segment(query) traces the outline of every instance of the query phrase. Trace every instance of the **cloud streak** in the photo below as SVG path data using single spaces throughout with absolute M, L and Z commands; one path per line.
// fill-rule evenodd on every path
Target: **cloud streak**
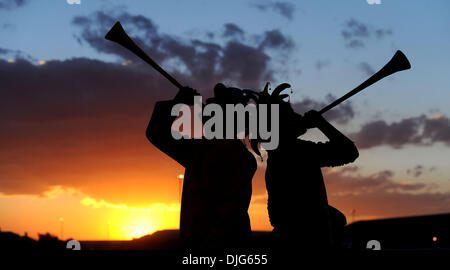
M 389 170 L 382 171 L 371 175 L 361 175 L 358 170 L 350 172 L 343 169 L 339 170 L 333 169 L 325 169 L 324 174 L 328 195 L 330 203 L 348 215 L 355 209 L 358 216 L 369 216 L 377 218 L 419 215 L 435 213 L 442 213 L 450 211 L 450 193 L 433 191 L 436 186 L 430 183 L 393 181 L 394 173 Z
M 392 36 L 392 29 L 374 28 L 353 18 L 346 22 L 342 31 L 341 30 L 341 34 L 345 41 L 345 46 L 349 48 L 357 49 L 365 47 L 365 42 L 369 40 L 371 37 L 375 37 L 378 40 L 382 39 L 388 36 Z
M 330 121 L 334 121 L 341 124 L 344 124 L 351 120 L 355 115 L 354 109 L 351 102 L 346 102 L 333 109 L 329 111 L 325 114 L 326 118 Z M 326 97 L 326 102 L 318 101 L 308 98 L 303 99 L 301 102 L 297 102 L 292 104 L 293 109 L 297 112 L 302 114 L 308 111 L 313 109 L 318 111 L 336 99 L 333 95 L 329 94 Z
M 147 207 L 140 207 L 142 208 L 134 207 L 130 207 L 125 204 L 116 204 L 108 202 L 104 200 L 98 200 L 92 197 L 86 196 L 80 202 L 83 206 L 95 208 L 109 208 L 119 210 L 124 210 L 132 212 L 144 212 L 148 213 L 156 211 L 165 212 L 179 212 L 180 208 L 180 205 L 175 203 L 170 204 L 170 205 L 162 203 L 155 203 Z
M 257 8 L 258 10 L 263 11 L 271 10 L 272 11 L 279 14 L 289 20 L 292 20 L 293 18 L 294 13 L 295 9 L 295 5 L 291 3 L 287 2 L 276 1 L 274 2 L 262 3 L 254 4 L 253 6 Z
M 385 170 L 369 175 L 362 175 L 357 171 L 349 171 L 344 169 L 339 170 L 327 169 L 324 170 L 324 174 L 327 181 L 327 188 L 329 188 L 331 194 L 336 194 L 340 196 L 345 196 L 351 194 L 364 194 L 380 192 L 400 192 L 423 191 L 428 186 L 422 183 L 398 182 L 393 180 L 394 172 L 390 170 Z
M 245 33 L 240 27 L 236 25 L 231 23 L 228 23 L 224 25 L 225 29 L 223 33 L 222 34 L 223 37 L 232 37 L 243 38 L 245 34 Z
M 440 115 L 429 117 L 422 115 L 421 116 L 402 119 L 401 121 L 395 122 L 389 124 L 383 120 L 377 120 L 364 124 L 359 131 L 350 135 L 350 137 L 354 139 L 358 147 L 362 149 L 385 145 L 395 148 L 401 148 L 406 145 L 428 145 L 434 143 L 443 143 L 450 146 L 450 119 L 446 116 Z

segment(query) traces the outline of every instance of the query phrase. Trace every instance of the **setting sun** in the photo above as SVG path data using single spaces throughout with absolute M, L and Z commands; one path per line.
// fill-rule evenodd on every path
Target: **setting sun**
M 154 206 L 147 208 L 135 208 L 115 209 L 111 214 L 115 216 L 111 218 L 111 222 L 107 225 L 110 227 L 112 239 L 132 239 L 141 237 L 159 230 L 168 229 L 178 229 L 178 219 L 179 211 L 176 206 L 169 208 L 165 206 L 152 205 Z
M 154 228 L 148 227 L 142 227 L 138 226 L 134 228 L 133 227 L 132 231 L 128 232 L 127 234 L 127 238 L 138 238 L 143 236 L 149 234 L 153 233 L 155 231 Z
M 157 230 L 152 223 L 150 219 L 151 218 L 145 218 L 137 217 L 139 218 L 132 219 L 127 222 L 128 223 L 123 229 L 124 237 L 125 239 L 129 239 L 138 238 L 148 234 L 150 234 Z

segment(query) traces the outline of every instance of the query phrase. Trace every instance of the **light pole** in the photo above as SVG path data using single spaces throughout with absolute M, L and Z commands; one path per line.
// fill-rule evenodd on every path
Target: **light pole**
M 110 227 L 111 223 L 109 219 L 107 222 L 107 239 L 109 242 L 110 238 Z
M 60 237 L 62 241 L 63 239 L 63 232 L 64 218 L 62 217 L 59 218 L 60 226 Z
M 351 213 L 352 219 L 352 223 L 356 222 L 355 221 L 356 211 L 356 209 L 353 209 Z
M 179 201 L 180 205 L 181 205 L 182 189 L 183 182 L 184 178 L 184 175 L 183 174 L 179 174 L 177 177 L 179 184 L 179 191 L 178 189 L 179 193 L 178 191 Z

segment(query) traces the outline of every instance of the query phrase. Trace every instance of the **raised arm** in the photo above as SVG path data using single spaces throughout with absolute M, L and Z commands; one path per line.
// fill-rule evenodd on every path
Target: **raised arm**
M 153 112 L 146 131 L 146 136 L 150 142 L 163 152 L 185 167 L 189 165 L 189 161 L 191 158 L 190 154 L 192 153 L 193 141 L 194 140 L 182 138 L 178 140 L 172 137 L 171 128 L 172 124 L 176 117 L 171 115 L 172 108 L 175 104 L 182 103 L 189 105 L 193 102 L 193 96 L 198 94 L 194 89 L 185 87 L 185 88 L 180 89 L 176 97 L 172 100 L 156 102 Z
M 325 119 L 323 118 L 321 114 L 314 110 L 305 113 L 303 120 L 307 128 L 312 128 L 317 127 L 330 141 L 326 143 L 319 143 L 318 155 L 321 166 L 338 166 L 353 162 L 359 157 L 359 153 L 354 143 L 347 137 L 338 130 Z

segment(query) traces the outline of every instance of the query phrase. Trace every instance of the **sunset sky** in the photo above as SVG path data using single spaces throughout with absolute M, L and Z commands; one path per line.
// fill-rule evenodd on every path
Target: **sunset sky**
M 289 81 L 294 92 L 289 99 L 298 113 L 319 108 L 352 89 L 382 67 L 399 48 L 408 56 L 413 69 L 398 73 L 375 84 L 323 116 L 354 140 L 360 151 L 360 156 L 355 163 L 343 167 L 323 169 L 330 204 L 342 211 L 350 222 L 356 220 L 450 212 L 450 2 L 446 0 L 383 0 L 377 5 L 370 5 L 364 0 L 332 1 L 207 1 L 81 0 L 81 4 L 70 5 L 64 0 L 0 0 L 0 230 L 37 237 L 37 233 L 49 232 L 62 238 L 87 239 L 129 239 L 163 229 L 179 228 L 179 174 L 183 173 L 183 168 L 146 141 L 145 130 L 156 100 L 172 99 L 177 90 L 150 67 L 118 45 L 102 39 L 117 19 L 143 49 L 183 84 L 196 88 L 206 97 L 210 97 L 215 83 L 260 90 L 268 80 L 274 85 Z M 253 197 L 249 212 L 253 230 L 271 230 L 266 208 L 267 198 L 264 181 L 264 164 L 260 164 L 253 181 Z M 316 130 L 304 137 L 315 140 L 324 140 Z M 293 205 L 292 215 L 298 215 Z

